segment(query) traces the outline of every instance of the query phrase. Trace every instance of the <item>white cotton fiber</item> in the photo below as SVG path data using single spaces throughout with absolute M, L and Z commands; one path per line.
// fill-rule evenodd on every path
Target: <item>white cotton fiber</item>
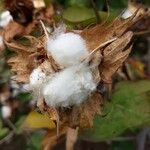
M 122 15 L 121 17 L 124 19 L 126 19 L 132 16 L 134 14 L 128 9 L 126 9 Z
M 11 20 L 13 19 L 9 11 L 5 11 L 1 13 L 0 18 L 0 27 L 6 27 Z
M 44 73 L 40 67 L 39 67 L 35 69 L 34 69 L 30 75 L 29 81 L 28 90 L 33 92 L 33 99 L 34 101 L 38 101 L 42 96 L 42 93 L 41 93 L 43 86 L 47 79 L 47 77 L 45 73 Z
M 38 68 L 34 69 L 31 74 L 29 80 L 29 84 L 32 89 L 36 88 L 34 89 L 36 89 L 40 87 L 41 85 L 42 87 L 42 85 L 46 79 L 46 75 L 39 66 Z
M 57 106 L 68 107 L 72 105 L 77 105 L 86 100 L 90 93 L 96 89 L 96 84 L 94 83 L 92 75 L 88 67 L 84 66 L 73 66 L 66 69 L 65 69 L 59 73 L 56 74 L 45 86 L 43 90 L 43 95 L 48 106 Z
M 3 38 L 4 37 L 0 36 L 0 47 L 3 47 L 4 45 Z
M 11 108 L 9 107 L 11 106 L 4 105 L 3 107 L 2 105 L 1 111 L 3 120 L 4 119 L 6 119 L 10 117 L 12 112 Z
M 88 55 L 88 51 L 86 46 L 86 42 L 84 41 L 80 35 L 72 33 L 61 33 L 61 34 L 57 36 L 53 39 L 49 39 L 47 42 L 47 46 L 48 52 L 54 59 L 58 64 L 64 67 L 68 67 L 79 63 L 80 62 L 82 58 L 86 57 Z

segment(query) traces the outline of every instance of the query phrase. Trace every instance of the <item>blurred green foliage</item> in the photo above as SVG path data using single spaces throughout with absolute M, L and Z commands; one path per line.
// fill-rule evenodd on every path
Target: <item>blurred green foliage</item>
M 43 145 L 41 145 L 43 137 L 43 136 L 44 135 L 39 132 L 35 132 L 31 134 L 29 139 L 28 140 L 27 147 L 26 145 L 26 150 L 41 150 L 41 146 Z
M 133 142 L 131 141 L 125 141 L 121 142 L 113 142 L 111 147 L 110 150 L 135 150 L 136 148 Z
M 150 81 L 148 80 L 140 80 L 142 81 L 132 82 L 131 81 L 125 82 L 121 82 L 117 84 L 113 93 L 111 97 L 111 102 L 106 103 L 103 113 L 104 116 L 96 116 L 94 122 L 94 126 L 92 129 L 86 130 L 82 132 L 81 137 L 88 140 L 96 141 L 103 140 L 107 140 L 115 137 L 123 133 L 125 130 L 138 128 L 146 125 L 150 125 L 150 116 L 149 118 L 150 110 Z
M 2 120 L 0 120 L 0 140 L 6 136 L 9 132 L 9 129 L 5 127 L 3 127 Z

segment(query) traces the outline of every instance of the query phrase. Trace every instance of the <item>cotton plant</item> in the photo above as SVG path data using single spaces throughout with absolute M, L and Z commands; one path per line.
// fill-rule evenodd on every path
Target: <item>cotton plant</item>
M 51 34 L 47 32 L 47 28 L 42 22 L 43 35 L 38 37 L 26 36 L 31 44 L 28 48 L 24 45 L 21 46 L 21 50 L 18 50 L 17 43 L 7 43 L 7 46 L 17 52 L 17 56 L 10 58 L 8 62 L 12 68 L 12 70 L 15 74 L 14 79 L 19 82 L 28 83 L 29 88 L 32 93 L 34 98 L 37 102 L 37 105 L 40 109 L 42 113 L 46 113 L 54 120 L 60 121 L 60 124 L 64 124 L 68 126 L 85 128 L 93 126 L 93 119 L 95 114 L 99 114 L 102 106 L 102 96 L 98 89 L 98 84 L 110 84 L 112 81 L 112 77 L 115 73 L 122 65 L 127 58 L 131 50 L 133 32 L 131 27 L 145 15 L 138 13 L 126 19 L 118 18 L 110 24 L 105 26 L 97 25 L 84 29 L 80 32 L 76 32 L 73 30 L 68 31 L 64 25 L 54 27 L 54 30 L 50 30 Z

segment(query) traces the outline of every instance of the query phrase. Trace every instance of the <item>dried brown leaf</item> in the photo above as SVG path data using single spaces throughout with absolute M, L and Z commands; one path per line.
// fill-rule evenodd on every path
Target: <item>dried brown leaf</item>
M 101 95 L 97 92 L 95 93 L 94 93 L 90 96 L 88 100 L 84 102 L 79 106 L 74 106 L 70 115 L 70 126 L 72 127 L 76 127 L 78 126 L 82 128 L 92 127 L 93 125 L 93 121 L 94 117 L 96 114 L 100 114 L 101 112 L 102 99 Z
M 13 78 L 19 82 L 28 82 L 29 76 L 33 70 L 34 68 L 39 67 L 48 75 L 52 74 L 59 70 L 60 68 L 59 66 L 54 60 L 51 56 L 47 56 L 47 54 L 45 48 L 45 36 L 40 36 L 42 37 L 37 38 L 30 36 L 25 36 L 25 38 L 27 38 L 29 40 L 30 44 L 31 45 L 27 46 L 14 42 L 8 43 L 10 42 L 6 42 L 7 47 L 8 47 L 14 51 L 16 52 L 16 56 L 12 57 L 8 60 L 9 65 L 11 66 L 11 70 L 16 73 L 16 76 Z
M 29 55 L 20 55 L 13 57 L 8 60 L 8 63 L 11 67 L 11 71 L 16 73 L 16 75 L 12 78 L 15 80 L 19 82 L 28 82 L 29 76 L 34 67 L 35 67 L 33 63 L 32 64 L 32 60 L 27 56 Z
M 6 42 L 7 41 L 10 41 L 14 38 L 12 37 L 18 36 L 22 34 L 23 34 L 24 30 L 24 27 L 21 25 L 13 21 L 11 22 L 10 22 L 4 30 L 3 32 L 3 36 Z
M 45 21 L 46 22 L 50 24 L 54 21 L 53 20 L 54 10 L 53 5 L 49 5 L 46 9 L 42 9 L 39 13 L 38 11 L 38 16 L 36 13 L 36 19 Z
M 115 37 L 118 39 L 114 41 L 103 48 L 99 49 L 99 54 L 95 54 L 101 56 L 102 54 L 102 59 L 101 63 L 98 64 L 100 73 L 99 82 L 101 78 L 105 83 L 110 83 L 111 81 L 112 76 L 122 65 L 122 64 L 125 60 L 129 54 L 131 50 L 131 48 L 129 48 L 130 43 L 132 39 L 133 34 L 130 30 L 134 25 L 136 22 L 140 22 L 145 16 L 149 16 L 147 10 L 146 12 L 143 8 L 139 8 L 133 16 L 127 19 L 116 18 L 110 25 L 105 25 L 107 24 L 102 25 L 98 25 L 94 27 L 87 29 L 86 29 L 81 32 L 81 36 L 85 39 L 90 52 L 92 52 L 95 48 L 109 40 L 114 38 Z M 95 60 L 96 55 L 92 58 Z M 101 58 L 96 57 L 98 58 L 97 60 Z M 93 62 L 92 65 L 94 64 Z
M 131 46 L 130 48 L 128 45 L 130 42 L 133 35 L 133 33 L 132 32 L 128 32 L 126 33 L 115 41 L 105 48 L 103 52 L 103 60 L 99 67 L 99 68 L 101 75 L 102 80 L 106 83 L 110 83 L 113 75 L 118 69 L 118 68 L 122 66 L 123 63 L 128 56 L 131 50 Z
M 6 42 L 7 46 L 11 49 L 16 52 L 16 56 L 12 57 L 8 60 L 8 64 L 11 66 L 11 70 L 17 74 L 13 78 L 19 82 L 28 82 L 29 76 L 32 71 L 38 64 L 43 62 L 43 58 L 44 60 L 46 59 L 45 55 L 44 48 L 40 48 L 29 46 L 24 46 L 20 44 L 15 42 L 11 42 L 11 43 Z M 36 45 L 39 46 L 39 44 Z

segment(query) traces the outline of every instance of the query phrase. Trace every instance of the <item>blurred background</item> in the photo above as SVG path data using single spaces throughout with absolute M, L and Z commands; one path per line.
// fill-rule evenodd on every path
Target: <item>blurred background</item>
M 31 93 L 27 92 L 28 85 L 16 82 L 12 77 L 10 67 L 7 62 L 10 57 L 14 55 L 12 51 L 6 47 L 3 40 L 4 36 L 7 41 L 14 39 L 21 43 L 26 44 L 26 42 L 23 38 L 19 38 L 24 34 L 29 34 L 37 37 L 41 32 L 36 23 L 41 19 L 51 26 L 46 30 L 50 31 L 53 30 L 52 26 L 58 22 L 62 22 L 66 24 L 68 30 L 76 30 L 80 32 L 83 29 L 87 27 L 98 23 L 102 24 L 106 23 L 107 24 L 111 23 L 115 18 L 119 16 L 125 19 L 133 15 L 136 9 L 141 7 L 144 9 L 149 9 L 150 4 L 150 0 L 65 0 L 0 0 L 0 150 L 52 150 L 65 150 L 65 135 L 56 140 L 56 132 L 55 123 L 51 121 L 48 117 L 40 113 L 36 107 L 36 102 Z M 94 124 L 94 132 L 81 133 L 74 147 L 75 150 L 150 150 L 150 18 L 147 18 L 136 25 L 133 30 L 135 31 L 134 42 L 131 54 L 122 67 L 113 77 L 113 82 L 109 87 L 101 84 L 99 88 L 105 100 L 110 102 L 110 104 L 105 106 L 104 115 L 95 119 Z M 121 104 L 122 108 L 115 106 Z M 112 90 L 110 91 L 110 86 Z

